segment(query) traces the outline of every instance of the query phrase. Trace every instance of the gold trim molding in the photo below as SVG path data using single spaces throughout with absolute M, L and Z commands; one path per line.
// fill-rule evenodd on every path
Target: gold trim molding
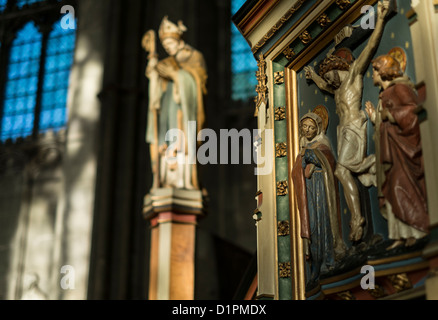
M 265 35 L 252 49 L 253 53 L 257 52 L 260 48 L 264 46 L 268 40 L 272 38 L 277 32 L 286 22 L 290 20 L 297 10 L 300 9 L 303 4 L 309 0 L 298 0 L 280 19 Z

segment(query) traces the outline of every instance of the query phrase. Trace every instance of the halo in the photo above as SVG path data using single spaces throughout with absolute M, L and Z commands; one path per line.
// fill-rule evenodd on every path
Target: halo
M 388 56 L 389 55 L 397 61 L 398 61 L 403 72 L 406 72 L 407 60 L 406 52 L 400 47 L 395 47 L 388 52 Z
M 347 48 L 339 48 L 332 54 L 339 57 L 340 57 L 344 59 L 351 65 L 354 61 L 355 59 L 351 50 Z
M 326 133 L 328 127 L 329 121 L 329 116 L 327 108 L 323 105 L 318 105 L 320 106 L 315 107 L 313 111 L 312 112 L 318 115 L 322 120 L 322 124 L 324 133 Z

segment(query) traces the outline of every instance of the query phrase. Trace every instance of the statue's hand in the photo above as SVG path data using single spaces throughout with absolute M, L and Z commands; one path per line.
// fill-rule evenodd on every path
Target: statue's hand
M 383 1 L 378 3 L 378 9 L 377 7 L 378 16 L 379 18 L 384 19 L 387 15 L 389 11 L 390 0 L 383 0 Z
M 307 67 L 304 67 L 305 75 L 306 79 L 308 79 L 312 80 L 314 76 L 315 72 L 313 68 L 309 66 L 305 66 Z
M 314 164 L 311 164 L 307 165 L 304 172 L 305 176 L 307 179 L 311 179 L 312 176 L 315 169 L 315 165 Z
M 157 66 L 157 70 L 160 76 L 174 81 L 177 79 L 178 73 L 176 69 L 169 65 L 164 63 L 159 63 Z
M 365 109 L 370 119 L 374 119 L 376 110 L 375 109 L 375 108 L 372 102 L 368 101 L 365 104 Z

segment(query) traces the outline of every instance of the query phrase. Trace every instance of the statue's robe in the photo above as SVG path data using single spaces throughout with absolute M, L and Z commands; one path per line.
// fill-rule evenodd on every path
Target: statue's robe
M 311 263 L 308 281 L 318 281 L 320 274 L 325 273 L 334 267 L 335 263 L 336 248 L 341 251 L 345 250 L 344 245 L 340 236 L 342 233 L 340 229 L 340 212 L 338 188 L 338 183 L 334 173 L 336 162 L 330 148 L 326 145 L 317 141 L 307 145 L 298 156 L 292 170 L 292 177 L 297 200 L 300 218 L 301 236 L 304 239 L 308 239 L 310 243 L 310 259 Z M 310 178 L 306 178 L 306 173 L 309 169 L 310 164 L 315 165 L 315 169 Z M 332 236 L 337 231 L 337 237 Z
M 381 188 L 383 196 L 380 200 L 380 205 L 387 216 L 388 206 L 393 216 L 403 224 L 399 227 L 405 229 L 411 227 L 420 232 L 401 231 L 394 231 L 400 234 L 391 236 L 391 229 L 397 226 L 391 225 L 398 222 L 389 222 L 390 238 L 405 238 L 411 236 L 418 238 L 428 232 L 429 222 L 427 207 L 426 191 L 423 160 L 420 132 L 419 121 L 416 111 L 418 107 L 418 97 L 412 85 L 407 82 L 399 82 L 393 83 L 380 94 L 382 108 L 387 110 L 392 115 L 394 122 L 388 120 L 382 121 L 380 128 L 380 162 L 384 172 L 385 178 Z

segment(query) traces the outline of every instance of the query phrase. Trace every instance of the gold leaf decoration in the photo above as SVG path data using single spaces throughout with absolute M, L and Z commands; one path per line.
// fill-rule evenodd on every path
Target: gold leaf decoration
M 286 236 L 290 235 L 290 225 L 289 221 L 279 221 L 278 224 L 278 236 Z
M 275 109 L 275 113 L 274 120 L 277 121 L 281 121 L 285 119 L 286 118 L 286 114 L 285 107 L 279 107 Z
M 277 143 L 276 146 L 276 157 L 279 158 L 286 157 L 287 155 L 287 144 L 285 143 Z
M 290 278 L 291 276 L 291 263 L 289 262 L 285 263 L 279 263 L 279 277 L 282 278 Z
M 287 181 L 279 181 L 281 182 L 277 182 L 277 195 L 280 196 L 284 196 L 288 194 L 288 185 Z

